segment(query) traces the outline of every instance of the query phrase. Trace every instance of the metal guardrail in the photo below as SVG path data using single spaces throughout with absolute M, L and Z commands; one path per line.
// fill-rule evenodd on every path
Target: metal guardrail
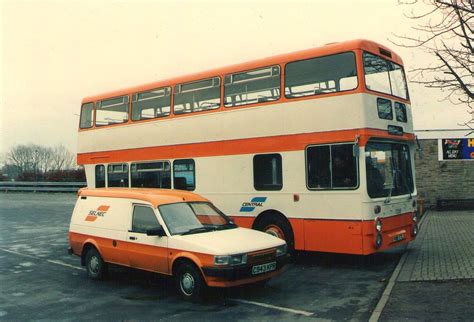
M 5 192 L 69 192 L 77 192 L 79 189 L 87 186 L 87 182 L 32 182 L 20 181 L 16 182 L 8 181 L 0 181 L 0 191 Z

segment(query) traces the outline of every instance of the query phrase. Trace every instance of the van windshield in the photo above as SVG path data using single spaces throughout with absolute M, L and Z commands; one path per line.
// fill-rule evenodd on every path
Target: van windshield
M 163 205 L 158 207 L 162 217 L 171 235 L 182 235 L 206 232 L 216 230 L 228 229 L 237 227 L 230 219 L 210 203 L 202 202 L 192 202 L 184 203 L 178 203 Z

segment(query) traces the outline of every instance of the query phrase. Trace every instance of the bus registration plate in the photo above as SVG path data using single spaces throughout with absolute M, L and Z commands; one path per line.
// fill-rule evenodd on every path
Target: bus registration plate
M 274 271 L 276 268 L 276 262 L 273 262 L 269 263 L 258 265 L 252 267 L 252 275 L 256 275 L 271 271 Z
M 393 237 L 393 241 L 396 242 L 400 241 L 405 239 L 405 234 L 403 233 L 396 235 Z

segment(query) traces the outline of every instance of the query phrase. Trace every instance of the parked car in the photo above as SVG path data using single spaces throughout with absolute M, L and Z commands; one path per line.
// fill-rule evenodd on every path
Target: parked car
M 232 220 L 220 211 L 208 200 L 196 194 L 184 191 L 159 189 L 104 188 L 102 189 L 81 189 L 72 215 L 69 232 L 70 253 L 81 257 L 81 262 L 86 268 L 88 276 L 93 279 L 103 279 L 108 264 L 116 264 L 158 273 L 174 276 L 177 290 L 184 299 L 195 300 L 200 298 L 207 286 L 216 287 L 228 287 L 265 281 L 279 274 L 286 263 L 288 258 L 285 240 L 258 231 L 237 227 Z

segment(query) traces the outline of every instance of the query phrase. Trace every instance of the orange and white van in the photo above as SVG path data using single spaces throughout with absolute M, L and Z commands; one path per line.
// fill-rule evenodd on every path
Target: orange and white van
M 285 241 L 265 233 L 239 227 L 208 200 L 196 194 L 184 191 L 157 189 L 106 188 L 102 189 L 81 189 L 72 215 L 69 232 L 70 247 L 69 252 L 79 256 L 91 279 L 102 279 L 109 263 L 175 276 L 177 291 L 186 299 L 194 300 L 199 298 L 206 286 L 219 287 L 227 287 L 265 281 L 280 273 L 288 258 Z

